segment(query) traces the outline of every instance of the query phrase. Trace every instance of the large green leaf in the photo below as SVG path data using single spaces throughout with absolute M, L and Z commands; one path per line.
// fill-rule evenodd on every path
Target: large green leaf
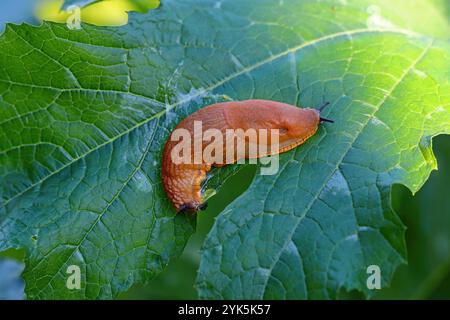
M 402 183 L 417 191 L 436 164 L 431 151 L 431 136 L 450 131 L 450 44 L 431 37 L 444 38 L 449 26 L 441 10 L 445 2 L 416 1 L 417 13 L 433 19 L 433 27 L 426 20 L 413 24 L 405 9 L 388 18 L 384 16 L 392 2 L 415 11 L 409 1 L 253 1 L 165 1 L 160 8 L 145 15 L 131 14 L 129 25 L 115 29 L 84 25 L 80 31 L 70 31 L 63 25 L 46 23 L 39 27 L 9 25 L 0 39 L 0 250 L 12 247 L 27 249 L 25 276 L 28 298 L 111 298 L 138 281 L 144 281 L 163 269 L 170 258 L 179 254 L 194 229 L 194 218 L 175 214 L 161 188 L 159 171 L 162 147 L 171 129 L 186 115 L 221 98 L 215 95 L 225 94 L 236 100 L 250 98 L 271 99 L 304 106 L 316 106 L 327 100 L 333 103 L 327 115 L 337 123 L 324 127 L 307 144 L 281 157 L 281 170 L 276 176 L 257 176 L 248 190 L 220 215 L 205 245 L 198 282 L 201 297 L 294 298 L 333 297 L 339 288 L 364 290 L 366 264 L 380 264 L 385 285 L 396 266 L 404 260 L 403 226 L 390 208 L 389 190 L 392 183 Z M 82 291 L 66 289 L 67 266 L 75 264 L 82 268 Z
M 368 24 L 377 23 L 389 29 L 378 32 L 370 32 L 349 27 L 350 31 L 324 36 L 305 42 L 262 64 L 250 76 L 256 96 L 272 97 L 267 92 L 267 82 L 274 70 L 280 71 L 276 78 L 276 99 L 309 105 L 318 105 L 322 99 L 334 101 L 327 117 L 337 120 L 335 125 L 325 127 L 304 146 L 281 157 L 281 171 L 275 176 L 257 176 L 248 190 L 222 213 L 205 243 L 198 279 L 200 297 L 220 298 L 334 298 L 340 289 L 356 289 L 370 293 L 366 286 L 367 266 L 377 265 L 381 267 L 383 287 L 388 284 L 395 268 L 405 260 L 403 226 L 390 207 L 390 186 L 400 182 L 416 192 L 436 165 L 431 148 L 431 137 L 437 134 L 450 132 L 450 44 L 415 34 L 396 34 L 393 23 L 380 14 L 384 11 L 372 6 L 366 11 L 361 7 L 360 15 L 369 12 Z M 296 2 L 285 16 L 270 12 L 281 21 L 290 21 L 289 17 L 300 16 L 314 6 L 324 19 L 325 3 Z M 330 19 L 341 25 L 348 25 L 350 20 Z M 359 16 L 357 12 L 343 7 L 343 11 Z M 380 2 L 382 8 L 389 8 L 388 2 Z M 298 84 L 298 90 L 292 89 L 292 83 Z M 298 19 L 303 25 L 309 20 Z M 409 6 L 408 14 L 415 9 Z

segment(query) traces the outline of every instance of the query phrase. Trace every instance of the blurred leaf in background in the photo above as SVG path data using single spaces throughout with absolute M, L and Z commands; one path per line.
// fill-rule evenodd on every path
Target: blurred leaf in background
M 0 1 L 0 33 L 4 29 L 5 23 L 9 22 L 14 23 L 18 23 L 27 22 L 31 23 L 36 22 L 33 16 L 33 10 L 36 0 L 17 0 L 13 1 Z
M 0 300 L 19 300 L 24 298 L 24 289 L 25 285 L 23 280 L 20 277 L 24 267 L 23 263 L 11 258 L 5 257 L 0 257 Z
M 82 6 L 81 13 L 81 21 L 87 23 L 102 26 L 120 26 L 128 23 L 128 12 L 135 12 L 146 13 L 147 11 L 159 7 L 160 0 L 114 0 L 92 1 L 76 1 L 52 0 L 43 0 L 36 6 L 35 13 L 36 17 L 41 20 L 65 23 L 72 13 L 70 9 L 69 5 L 77 5 Z

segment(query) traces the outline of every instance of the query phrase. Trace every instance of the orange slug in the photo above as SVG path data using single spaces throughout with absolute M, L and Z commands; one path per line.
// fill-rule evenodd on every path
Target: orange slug
M 260 158 L 285 152 L 298 146 L 315 134 L 321 122 L 334 122 L 330 120 L 321 118 L 320 113 L 327 103 L 318 110 L 314 109 L 302 108 L 279 102 L 266 100 L 245 100 L 247 101 L 226 102 L 210 105 L 199 110 L 180 122 L 172 132 L 164 147 L 162 163 L 162 179 L 164 188 L 170 200 L 179 212 L 195 212 L 206 208 L 206 204 L 202 198 L 202 184 L 212 167 L 219 167 L 234 163 L 243 158 Z M 239 153 L 236 144 L 236 140 L 232 140 L 232 144 L 226 144 L 226 138 L 230 131 L 229 129 L 255 130 L 257 144 L 275 145 L 274 150 L 261 151 L 251 154 L 248 145 L 250 137 L 245 136 L 245 150 Z M 216 147 L 221 149 L 222 155 L 218 154 L 216 158 L 222 161 L 214 161 L 201 158 L 194 161 L 196 156 L 194 152 L 201 155 L 209 145 L 214 147 L 214 143 L 217 143 Z M 213 129 L 221 134 L 223 139 L 199 137 L 194 135 L 196 126 L 201 123 L 202 134 L 209 129 Z M 179 145 L 185 137 L 181 140 L 179 132 L 183 132 L 192 135 L 192 141 L 184 141 L 192 154 L 185 154 L 185 150 L 180 152 Z M 261 135 L 271 129 L 278 129 L 278 144 L 272 144 L 271 138 L 265 138 Z M 190 161 L 174 161 L 174 155 L 181 157 L 186 156 Z M 196 149 L 195 142 L 199 142 Z M 214 155 L 218 149 L 210 154 Z M 227 147 L 230 151 L 227 156 Z M 236 139 L 235 134 L 232 139 Z

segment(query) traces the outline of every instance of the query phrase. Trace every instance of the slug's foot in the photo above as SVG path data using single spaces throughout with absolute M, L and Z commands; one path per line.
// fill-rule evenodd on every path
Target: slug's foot
M 203 203 L 198 206 L 198 207 L 199 210 L 203 211 L 207 209 L 208 205 L 208 203 L 206 202 Z
M 179 209 L 178 213 L 194 213 L 200 210 L 202 211 L 206 209 L 208 205 L 207 202 L 200 204 L 192 202 L 188 203 L 184 203 Z

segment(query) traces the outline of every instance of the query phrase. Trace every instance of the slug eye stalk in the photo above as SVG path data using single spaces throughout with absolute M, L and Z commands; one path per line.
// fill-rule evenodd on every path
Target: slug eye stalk
M 324 108 L 328 106 L 329 104 L 330 106 L 330 102 L 326 102 L 320 107 L 318 108 L 319 112 L 322 112 Z M 325 122 L 334 123 L 334 120 L 332 120 L 325 118 L 320 117 L 320 122 Z
M 329 119 L 320 117 L 320 122 L 325 122 L 334 123 L 334 120 Z
M 330 102 L 325 102 L 321 107 L 320 106 L 318 110 L 321 112 L 323 111 L 323 109 L 329 105 L 330 105 Z

